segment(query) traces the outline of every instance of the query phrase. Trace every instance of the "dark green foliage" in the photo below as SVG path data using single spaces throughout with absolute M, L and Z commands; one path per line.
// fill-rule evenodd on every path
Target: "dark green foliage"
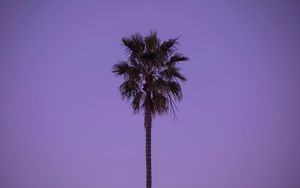
M 175 102 L 182 100 L 182 91 L 179 82 L 187 80 L 180 72 L 180 70 L 177 66 L 177 62 L 187 61 L 188 58 L 177 52 L 176 46 L 178 38 L 166 40 L 162 44 L 159 38 L 158 39 L 157 33 L 152 31 L 148 36 L 144 37 L 139 33 L 134 34 L 131 36 L 122 38 L 122 42 L 125 47 L 126 52 L 128 56 L 128 60 L 119 62 L 113 66 L 113 73 L 119 76 L 123 76 L 124 81 L 120 87 L 121 94 L 123 99 L 130 100 L 134 112 L 139 112 L 145 105 L 145 97 L 147 93 L 151 97 L 152 105 L 152 113 L 161 115 L 170 112 L 174 112 Z

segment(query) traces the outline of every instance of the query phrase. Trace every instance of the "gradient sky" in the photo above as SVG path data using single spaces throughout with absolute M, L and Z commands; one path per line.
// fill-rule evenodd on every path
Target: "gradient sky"
M 4 1 L 0 3 L 0 188 L 138 188 L 145 187 L 145 166 L 143 114 L 134 115 L 128 103 L 121 101 L 118 89 L 121 79 L 115 77 L 111 72 L 112 65 L 126 58 L 121 42 L 121 37 L 137 32 L 147 35 L 151 29 L 155 29 L 162 40 L 180 36 L 179 51 L 190 58 L 189 62 L 182 64 L 183 72 L 189 80 L 183 85 L 184 98 L 179 107 L 176 121 L 171 117 L 157 117 L 153 123 L 153 188 L 300 188 L 300 182 L 300 1 L 253 0 L 249 1 L 168 1 L 27 1 Z

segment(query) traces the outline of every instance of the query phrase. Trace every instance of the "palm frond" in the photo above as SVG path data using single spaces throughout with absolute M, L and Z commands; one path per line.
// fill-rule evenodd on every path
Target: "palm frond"
M 136 96 L 137 93 L 140 92 L 140 88 L 138 83 L 134 80 L 133 79 L 129 79 L 129 80 L 124 81 L 120 86 L 119 88 L 122 96 L 123 101 L 125 99 L 129 100 L 133 97 Z
M 145 37 L 146 52 L 148 53 L 153 52 L 151 53 L 156 52 L 160 45 L 160 40 L 157 36 L 157 32 L 153 31 L 151 31 L 149 36 Z
M 136 67 L 140 66 L 139 58 L 137 57 L 130 56 L 128 59 L 129 60 L 129 64 L 133 66 L 137 66 Z
M 175 81 L 169 81 L 159 78 L 154 81 L 152 85 L 152 88 L 154 104 L 157 104 L 157 101 L 155 100 L 159 100 L 160 104 L 162 102 L 160 98 L 163 96 L 165 100 L 166 103 L 164 109 L 171 112 L 175 115 L 176 106 L 175 102 L 180 102 L 182 98 L 182 92 L 181 87 L 179 83 Z M 157 108 L 162 109 L 159 105 L 154 105 L 155 107 L 154 112 L 158 112 Z M 160 111 L 159 114 L 162 114 Z
M 141 109 L 143 101 L 144 101 L 145 97 L 145 96 L 144 92 L 140 91 L 136 93 L 132 100 L 132 103 L 131 104 L 134 111 L 134 113 L 140 112 L 138 111 Z
M 169 95 L 177 101 L 181 101 L 182 97 L 182 90 L 180 84 L 176 81 L 169 81 L 161 79 L 158 79 L 154 81 L 152 85 L 152 92 L 153 90 L 154 94 L 156 93 L 160 93 L 164 95 Z
M 182 97 L 182 91 L 181 87 L 179 83 L 175 81 L 169 81 L 168 84 L 169 90 L 173 97 L 171 98 L 173 98 L 177 101 L 181 101 Z
M 162 79 L 163 78 L 157 78 L 159 79 L 155 79 L 153 82 L 151 87 L 153 88 L 151 90 L 156 93 L 160 93 L 164 94 L 169 92 L 170 91 L 169 86 L 167 81 Z
M 166 59 L 168 57 L 172 55 L 176 50 L 175 46 L 177 43 L 178 38 L 174 38 L 176 39 L 170 39 L 162 43 L 161 47 L 160 45 L 160 51 L 159 49 L 160 55 L 161 57 Z
M 160 76 L 165 79 L 170 80 L 174 80 L 178 79 L 182 81 L 186 81 L 185 75 L 184 77 L 180 72 L 180 69 L 178 67 L 174 66 L 168 66 L 167 68 L 160 72 Z
M 129 68 L 130 70 L 128 63 L 124 61 L 123 61 L 119 62 L 120 63 L 114 65 L 113 68 L 112 72 L 119 76 L 122 75 L 127 74 L 125 73 L 129 72 Z
M 153 110 L 154 114 L 157 113 L 160 115 L 162 115 L 166 113 L 168 113 L 169 109 L 169 102 L 167 97 L 160 93 L 158 93 L 153 96 L 153 105 L 154 103 Z
M 179 53 L 175 53 L 174 55 L 170 57 L 170 61 L 166 63 L 168 64 L 166 65 L 173 65 L 177 63 L 178 62 L 186 61 L 189 60 L 188 57 L 186 57 Z
M 141 79 L 140 73 L 141 75 L 142 71 L 142 70 L 140 66 L 132 66 L 128 65 L 128 63 L 124 61 L 123 61 L 119 63 L 114 65 L 113 68 L 112 72 L 116 74 L 118 76 L 124 76 L 124 79 L 130 79 L 138 81 Z
M 143 53 L 144 51 L 145 46 L 143 38 L 140 33 L 136 33 L 129 37 L 124 37 L 122 38 L 122 42 L 125 47 L 126 52 L 132 56 L 135 57 L 137 57 Z

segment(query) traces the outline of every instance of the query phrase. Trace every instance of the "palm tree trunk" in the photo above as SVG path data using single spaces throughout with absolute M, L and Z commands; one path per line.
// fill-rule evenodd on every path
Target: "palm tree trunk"
M 152 110 L 151 96 L 148 92 L 146 95 L 145 108 L 145 118 L 144 123 L 146 135 L 146 157 L 146 188 L 151 188 L 152 184 L 152 176 L 151 157 L 151 137 L 152 119 Z

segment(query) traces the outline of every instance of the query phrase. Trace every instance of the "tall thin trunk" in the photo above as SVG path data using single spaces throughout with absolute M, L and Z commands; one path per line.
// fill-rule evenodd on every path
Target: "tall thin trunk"
M 151 157 L 151 137 L 152 119 L 152 110 L 151 94 L 149 93 L 146 94 L 145 109 L 145 117 L 144 122 L 146 137 L 146 159 L 146 188 L 151 188 L 152 184 L 152 176 Z

